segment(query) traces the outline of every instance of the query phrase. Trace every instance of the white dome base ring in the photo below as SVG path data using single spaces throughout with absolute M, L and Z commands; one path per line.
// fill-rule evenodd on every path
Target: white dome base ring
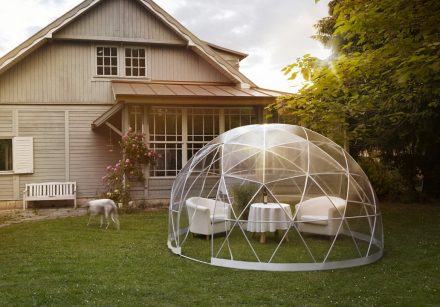
M 211 262 L 207 262 L 186 256 L 181 254 L 181 248 L 173 247 L 172 242 L 168 240 L 168 247 L 173 253 L 194 261 L 221 267 L 248 270 L 271 271 L 279 271 L 294 272 L 307 271 L 328 270 L 348 268 L 366 265 L 376 262 L 383 257 L 383 249 L 380 242 L 377 240 L 373 240 L 372 245 L 375 245 L 379 250 L 379 251 L 366 257 L 363 257 L 339 261 L 334 261 L 319 263 L 273 263 L 257 262 L 241 261 L 211 257 Z M 364 234 L 356 233 L 352 233 L 353 237 L 360 240 L 368 242 L 370 240 Z

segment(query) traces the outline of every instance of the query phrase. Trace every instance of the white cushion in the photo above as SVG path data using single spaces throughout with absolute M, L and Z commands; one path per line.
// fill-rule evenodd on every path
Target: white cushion
M 313 215 L 302 215 L 300 219 L 300 221 L 309 223 L 314 224 L 321 225 L 325 226 L 328 225 L 328 218 L 327 216 Z
M 210 217 L 211 221 L 216 222 L 224 222 L 227 218 L 227 216 L 223 214 L 217 214 L 214 216 L 215 215 L 210 215 Z

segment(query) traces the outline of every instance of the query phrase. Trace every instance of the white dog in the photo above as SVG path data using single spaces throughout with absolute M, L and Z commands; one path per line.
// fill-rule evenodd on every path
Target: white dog
M 118 216 L 117 207 L 113 200 L 107 199 L 100 199 L 94 200 L 88 202 L 85 207 L 87 207 L 90 214 L 90 217 L 87 224 L 88 227 L 93 216 L 101 215 L 101 219 L 100 228 L 103 224 L 103 218 L 104 216 L 107 222 L 106 230 L 109 226 L 110 222 L 109 217 L 112 220 L 118 231 L 120 227 Z

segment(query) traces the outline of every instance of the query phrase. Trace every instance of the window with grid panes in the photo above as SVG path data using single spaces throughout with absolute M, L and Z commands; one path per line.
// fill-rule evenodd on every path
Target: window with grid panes
M 192 108 L 187 110 L 187 129 L 188 133 L 187 140 L 187 156 L 188 160 L 199 150 L 213 139 L 219 135 L 219 109 L 208 109 Z
M 135 77 L 142 76 L 142 77 L 146 76 L 146 53 L 144 48 L 125 48 L 125 76 L 131 76 Z
M 254 124 L 257 122 L 255 112 L 253 108 L 225 108 L 222 116 L 220 112 L 221 108 L 187 108 L 182 112 L 183 108 L 162 108 L 154 107 L 150 109 L 148 117 L 150 148 L 158 152 L 163 157 L 158 160 L 156 165 L 151 167 L 150 175 L 155 177 L 168 176 L 176 176 L 185 163 L 200 149 L 224 131 L 220 131 L 220 127 L 224 126 L 226 131 L 243 125 Z M 216 174 L 219 170 L 219 163 L 215 163 L 210 171 Z M 183 155 L 184 148 L 186 148 L 186 155 Z M 186 127 L 182 126 L 186 123 Z
M 143 107 L 141 106 L 130 106 L 128 111 L 129 115 L 129 124 L 131 129 L 135 132 L 142 133 L 143 131 Z
M 118 76 L 118 60 L 117 47 L 97 47 L 96 50 L 97 70 L 96 72 L 98 76 Z
M 232 108 L 228 109 L 228 108 L 224 110 L 225 118 L 225 131 L 226 131 L 239 127 L 247 125 L 256 124 L 257 122 L 256 114 L 253 108 Z
M 155 165 L 151 167 L 150 175 L 155 176 L 176 176 L 181 169 L 183 160 L 182 153 L 183 148 L 182 123 L 182 110 L 177 108 L 151 108 L 148 119 L 149 123 L 149 134 L 150 148 L 156 152 L 162 157 L 158 159 Z

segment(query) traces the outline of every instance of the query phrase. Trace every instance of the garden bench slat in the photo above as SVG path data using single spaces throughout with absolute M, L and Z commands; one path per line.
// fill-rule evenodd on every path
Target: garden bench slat
M 26 184 L 25 189 L 23 192 L 23 210 L 27 209 L 27 202 L 30 201 L 60 200 L 74 200 L 74 208 L 76 208 L 76 182 L 49 182 L 47 183 L 36 183 Z

